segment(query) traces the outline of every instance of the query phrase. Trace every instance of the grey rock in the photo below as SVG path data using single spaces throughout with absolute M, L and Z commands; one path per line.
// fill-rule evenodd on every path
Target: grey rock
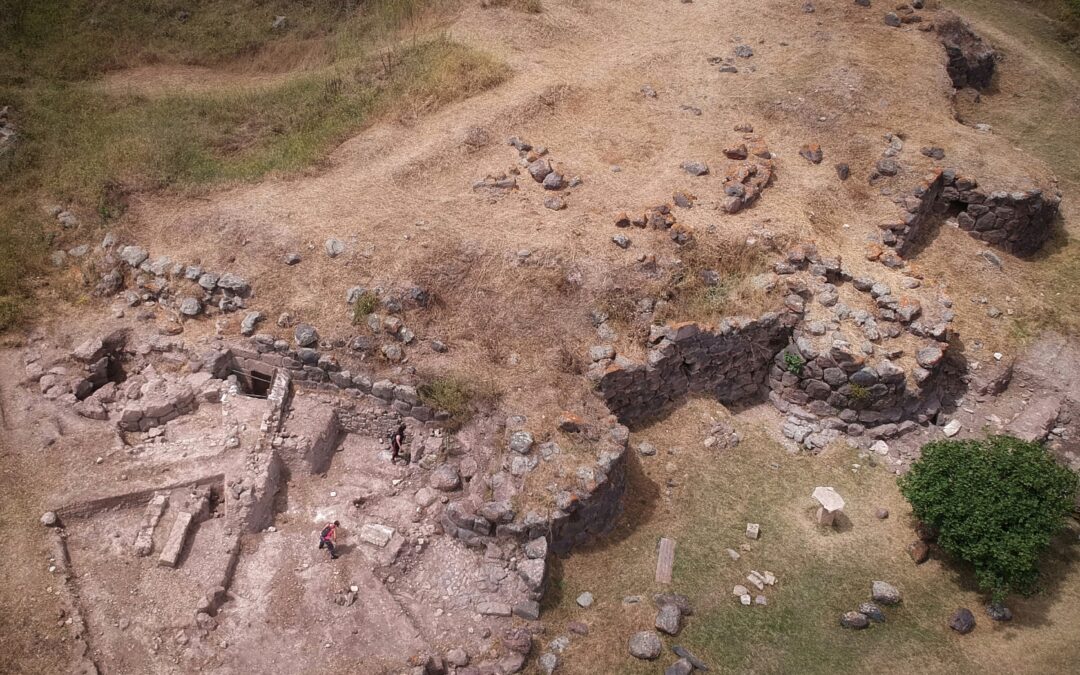
M 622 234 L 617 234 L 612 237 L 612 241 L 619 247 L 623 249 L 626 249 L 630 247 L 633 241 L 627 236 Z
M 958 608 L 950 617 L 948 623 L 949 627 L 960 634 L 967 634 L 974 630 L 976 626 L 975 618 L 970 609 L 964 608 Z
M 986 613 L 993 621 L 1004 622 L 1011 621 L 1013 617 L 1013 614 L 1007 606 L 999 603 L 991 603 L 986 606 Z
M 641 631 L 632 635 L 629 639 L 628 644 L 628 648 L 630 655 L 636 658 L 644 660 L 654 660 L 659 657 L 662 651 L 662 644 L 659 635 L 653 631 Z
M 898 15 L 893 12 L 890 12 L 885 15 L 884 19 L 884 23 L 889 26 L 894 27 L 899 27 L 902 23 Z
M 524 455 L 529 453 L 533 446 L 534 440 L 532 434 L 527 431 L 515 431 L 510 437 L 508 445 L 510 450 L 516 453 Z
M 856 629 L 866 629 L 869 625 L 869 619 L 862 613 L 854 611 L 850 611 L 843 614 L 840 619 L 841 626 L 845 628 Z
M 432 472 L 429 483 L 435 489 L 446 492 L 457 490 L 461 485 L 461 480 L 457 468 L 450 464 L 443 463 Z
M 515 606 L 512 611 L 514 615 L 526 620 L 535 621 L 539 619 L 540 613 L 540 604 L 536 601 L 526 601 Z
M 709 666 L 703 661 L 697 657 L 688 649 L 681 645 L 674 645 L 672 648 L 673 653 L 689 662 L 695 669 L 705 672 L 710 670 Z
M 126 246 L 121 249 L 119 254 L 121 259 L 131 267 L 136 268 L 150 256 L 147 251 L 137 246 Z
M 681 620 L 682 614 L 678 607 L 674 604 L 665 604 L 660 607 L 655 619 L 654 625 L 660 631 L 669 635 L 677 635 L 681 627 Z
M 694 666 L 686 659 L 680 659 L 668 667 L 664 671 L 664 675 L 689 675 L 694 670 Z
M 538 664 L 541 670 L 545 675 L 549 675 L 555 671 L 559 663 L 557 654 L 549 652 L 544 652 L 538 659 Z
M 312 326 L 308 324 L 298 324 L 294 331 L 294 337 L 296 344 L 300 347 L 309 347 L 317 343 L 319 339 L 319 335 L 316 329 Z
M 536 160 L 528 165 L 527 169 L 531 177 L 537 182 L 542 183 L 552 171 L 550 164 L 547 160 L 541 158 Z
M 576 602 L 580 607 L 585 608 L 590 608 L 594 601 L 594 597 L 591 593 L 586 591 L 582 593 L 576 598 Z
M 738 45 L 734 51 L 735 56 L 741 58 L 751 58 L 754 54 L 753 49 L 747 45 Z
M 873 581 L 872 585 L 871 596 L 875 602 L 886 605 L 893 605 L 898 604 L 901 600 L 901 595 L 898 589 L 889 583 L 882 581 Z
M 200 301 L 193 297 L 184 297 L 179 304 L 179 311 L 182 315 L 191 317 L 196 316 L 202 311 L 202 306 Z
M 863 614 L 869 619 L 875 622 L 885 622 L 885 615 L 877 605 L 870 603 L 863 603 L 858 606 L 858 611 Z
M 542 183 L 544 190 L 561 190 L 564 186 L 564 180 L 562 175 L 554 171 L 552 171 L 544 177 Z
M 335 258 L 342 254 L 345 250 L 345 244 L 336 238 L 328 238 L 324 244 L 324 249 L 327 255 L 332 258 Z
M 58 517 L 55 512 L 51 511 L 47 511 L 41 516 L 40 520 L 41 524 L 47 527 L 54 527 L 58 526 L 59 522 Z
M 708 166 L 702 162 L 686 161 L 681 164 L 681 168 L 691 175 L 698 176 L 708 175 L 709 171 Z
M 291 252 L 284 255 L 283 260 L 285 264 L 290 266 L 295 265 L 301 262 L 301 255 L 295 252 Z
M 242 335 L 249 336 L 253 334 L 257 324 L 263 320 L 263 315 L 259 312 L 255 311 L 253 312 L 249 312 L 241 322 L 240 330 Z

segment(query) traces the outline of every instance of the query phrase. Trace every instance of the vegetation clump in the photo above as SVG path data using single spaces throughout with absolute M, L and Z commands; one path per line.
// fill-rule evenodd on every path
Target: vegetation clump
M 485 384 L 478 384 L 455 375 L 442 375 L 431 379 L 417 388 L 421 401 L 435 411 L 443 411 L 450 415 L 446 425 L 451 429 L 457 429 L 464 425 L 478 408 L 492 405 L 497 397 L 496 392 Z
M 790 352 L 784 354 L 784 361 L 786 369 L 791 373 L 798 375 L 801 373 L 806 361 L 798 354 Z
M 1039 560 L 1075 505 L 1078 477 L 1057 463 L 1047 450 L 1040 445 L 1005 436 L 995 436 L 982 440 L 946 440 L 929 443 L 922 448 L 922 456 L 907 475 L 899 479 L 900 490 L 912 505 L 915 516 L 938 531 L 938 543 L 947 553 L 973 565 L 979 588 L 992 594 L 994 602 L 1000 602 L 1011 592 L 1030 594 L 1036 587 Z

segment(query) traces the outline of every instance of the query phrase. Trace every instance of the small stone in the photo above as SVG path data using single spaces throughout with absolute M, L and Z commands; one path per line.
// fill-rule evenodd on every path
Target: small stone
M 612 242 L 616 244 L 619 248 L 623 249 L 627 249 L 631 246 L 632 240 L 628 236 L 621 234 L 617 234 L 612 237 Z
M 866 615 L 856 611 L 850 611 L 843 614 L 840 619 L 840 623 L 842 627 L 852 629 L 866 629 L 869 625 L 869 620 Z
M 958 420 L 954 419 L 947 423 L 942 430 L 947 437 L 952 437 L 957 435 L 962 428 L 962 423 Z
M 819 164 L 823 159 L 823 152 L 819 144 L 815 143 L 810 143 L 802 146 L 798 153 L 813 164 Z
M 553 196 L 545 199 L 543 203 L 544 207 L 550 210 L 559 211 L 566 208 L 566 204 L 565 200 L 559 197 Z
M 681 163 L 681 168 L 693 176 L 701 176 L 709 174 L 709 168 L 704 162 L 698 162 L 689 161 Z
M 556 654 L 549 652 L 544 652 L 538 659 L 538 664 L 542 672 L 549 675 L 558 667 L 558 658 Z
M 40 520 L 41 524 L 47 527 L 56 527 L 59 523 L 59 519 L 55 512 L 47 511 L 41 516 Z
M 295 265 L 301 262 L 301 257 L 299 253 L 291 252 L 284 255 L 283 260 L 285 264 L 290 266 Z
M 690 675 L 694 669 L 694 667 L 687 659 L 680 659 L 668 667 L 664 671 L 664 675 Z M 685 2 L 688 0 L 682 0 Z
M 885 622 L 886 619 L 884 614 L 878 606 L 872 603 L 863 603 L 859 605 L 858 612 L 864 615 L 869 619 L 875 622 Z
M 837 163 L 835 167 L 838 177 L 841 181 L 845 181 L 849 178 L 850 174 L 850 166 L 846 163 Z
M 890 12 L 885 15 L 884 20 L 885 24 L 891 27 L 899 27 L 902 23 L 898 15 L 894 12 Z
M 656 629 L 669 635 L 677 635 L 681 627 L 681 620 L 682 614 L 677 605 L 671 604 L 665 604 L 660 607 L 655 619 L 654 624 Z
M 632 635 L 628 642 L 628 648 L 630 655 L 636 658 L 644 660 L 654 660 L 660 656 L 662 649 L 662 644 L 659 635 L 653 631 L 641 631 Z
M 889 516 L 889 512 L 887 508 L 878 507 L 875 512 L 875 517 L 881 520 L 887 519 Z
M 886 605 L 893 605 L 898 604 L 901 600 L 901 595 L 898 589 L 889 583 L 882 581 L 873 581 L 871 596 L 875 602 Z
M 198 315 L 202 310 L 202 306 L 199 300 L 193 297 L 184 297 L 179 304 L 179 311 L 181 315 L 192 317 Z
M 644 441 L 638 444 L 637 449 L 638 453 L 642 456 L 655 456 L 657 453 L 657 448 L 650 443 Z
M 308 324 L 298 324 L 294 331 L 294 338 L 298 347 L 309 347 L 317 343 L 319 338 L 318 333 L 314 327 Z
M 974 630 L 976 623 L 973 613 L 968 608 L 958 608 L 950 617 L 948 623 L 949 627 L 960 634 L 967 634 Z
M 583 592 L 576 598 L 576 602 L 580 607 L 585 608 L 590 608 L 594 601 L 594 596 L 589 592 Z
M 1010 609 L 1004 605 L 999 603 L 991 603 L 986 606 L 986 614 L 994 621 L 1003 622 L 1012 621 L 1013 615 Z
M 344 252 L 345 246 L 343 242 L 335 238 L 328 238 L 324 244 L 324 249 L 327 255 L 331 258 L 336 258 Z
M 751 539 L 756 540 L 760 537 L 760 525 L 756 523 L 747 523 L 746 530 L 745 534 L 747 538 Z

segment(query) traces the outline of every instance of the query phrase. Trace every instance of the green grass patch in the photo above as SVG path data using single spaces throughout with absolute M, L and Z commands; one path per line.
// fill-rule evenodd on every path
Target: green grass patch
M 123 213 L 128 194 L 146 190 L 202 188 L 223 182 L 255 180 L 266 175 L 296 172 L 317 163 L 333 148 L 375 120 L 390 114 L 411 118 L 493 86 L 507 77 L 507 68 L 486 55 L 449 40 L 445 35 L 400 41 L 396 32 L 449 3 L 438 0 L 390 0 L 305 2 L 204 0 L 180 5 L 159 0 L 133 2 L 73 0 L 42 3 L 16 0 L 11 9 L 0 12 L 0 105 L 12 106 L 11 122 L 18 131 L 17 145 L 0 160 L 0 328 L 14 324 L 30 294 L 27 279 L 43 270 L 49 232 L 69 240 L 96 238 L 95 227 Z M 227 67 L 237 59 L 262 71 L 277 70 L 282 76 L 254 87 L 154 95 L 118 94 L 102 88 L 95 78 L 117 68 L 160 63 Z M 63 233 L 40 210 L 45 203 L 72 206 L 82 215 L 83 231 Z M 276 15 L 287 16 L 285 27 L 270 30 Z

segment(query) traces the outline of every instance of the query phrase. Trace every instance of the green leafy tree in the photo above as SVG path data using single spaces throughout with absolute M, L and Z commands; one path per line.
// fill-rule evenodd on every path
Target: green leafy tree
M 910 472 L 899 480 L 900 490 L 912 505 L 916 517 L 938 530 L 938 543 L 948 553 L 973 565 L 980 588 L 991 593 L 995 602 L 1001 602 L 1009 592 L 1032 593 L 1038 578 L 1038 562 L 1053 536 L 1064 527 L 1066 517 L 1074 507 L 1078 481 L 1075 474 L 1058 464 L 1044 447 L 1007 436 L 993 436 L 984 440 L 936 441 L 923 446 L 921 459 L 914 463 Z

